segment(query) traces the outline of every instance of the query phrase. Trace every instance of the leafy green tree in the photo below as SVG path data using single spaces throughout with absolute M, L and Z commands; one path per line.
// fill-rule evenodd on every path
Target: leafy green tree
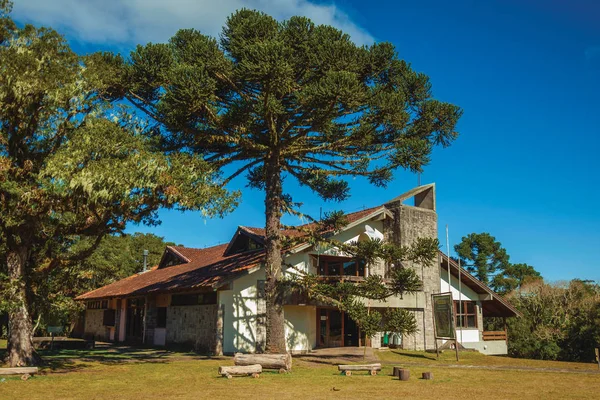
M 541 280 L 535 280 L 525 284 L 518 292 L 513 292 L 511 300 L 523 315 L 519 318 L 512 318 L 508 320 L 509 348 L 509 354 L 516 357 L 572 361 L 591 361 L 594 357 L 594 349 L 600 342 L 600 290 L 597 284 L 575 280 L 565 284 L 551 284 L 545 283 Z
M 461 261 L 461 265 L 476 276 L 481 281 L 486 284 L 490 284 L 496 274 L 504 270 L 510 265 L 509 261 L 509 257 L 506 251 L 502 246 L 501 243 L 488 233 L 472 233 L 462 238 L 459 244 L 455 246 L 455 250 Z
M 152 132 L 125 108 L 105 102 L 107 82 L 115 78 L 110 58 L 102 54 L 81 57 L 72 52 L 62 36 L 50 29 L 26 25 L 18 28 L 9 16 L 10 3 L 2 0 L 0 14 L 0 171 L 0 236 L 4 244 L 0 258 L 6 278 L 0 286 L 8 292 L 2 303 L 8 309 L 9 327 L 7 361 L 11 366 L 31 365 L 40 362 L 32 344 L 31 285 L 39 274 L 88 256 L 104 236 L 122 232 L 128 221 L 155 225 L 160 207 L 201 210 L 212 215 L 230 210 L 233 200 L 218 183 L 218 177 L 202 158 L 189 153 L 167 153 L 157 150 Z M 90 246 L 74 253 L 72 245 L 81 236 L 96 238 Z
M 30 308 L 33 319 L 40 321 L 39 328 L 42 333 L 47 325 L 67 326 L 77 319 L 82 308 L 83 304 L 74 300 L 76 296 L 143 271 L 143 250 L 148 250 L 148 268 L 158 264 L 166 246 L 174 243 L 166 243 L 161 237 L 151 234 L 135 233 L 131 235 L 109 235 L 104 237 L 90 256 L 85 259 L 63 264 L 60 268 L 45 269 L 31 277 L 30 282 L 31 303 Z M 70 251 L 77 253 L 91 246 L 95 238 L 84 238 L 74 243 Z
M 136 48 L 120 76 L 121 85 L 115 84 L 114 95 L 126 98 L 158 122 L 157 132 L 165 149 L 201 154 L 206 160 L 228 172 L 228 181 L 246 172 L 250 186 L 264 191 L 266 214 L 266 352 L 285 352 L 283 299 L 276 286 L 282 275 L 282 255 L 281 217 L 284 212 L 295 212 L 292 197 L 284 191 L 283 182 L 289 177 L 310 188 L 325 200 L 343 200 L 350 194 L 346 177 L 359 176 L 378 186 L 387 185 L 397 167 L 419 172 L 428 161 L 434 145 L 449 146 L 457 136 L 455 126 L 461 114 L 459 107 L 433 99 L 428 76 L 412 70 L 409 64 L 399 58 L 392 43 L 379 43 L 362 47 L 354 44 L 348 35 L 330 26 L 317 25 L 302 16 L 279 22 L 264 13 L 243 9 L 228 17 L 219 41 L 192 29 L 181 30 L 166 44 L 150 44 Z

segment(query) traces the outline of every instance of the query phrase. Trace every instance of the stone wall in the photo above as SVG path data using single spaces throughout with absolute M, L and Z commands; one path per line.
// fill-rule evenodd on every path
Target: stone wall
M 220 345 L 217 340 L 219 331 L 218 327 L 219 315 L 219 307 L 217 304 L 214 305 L 178 306 L 168 306 L 167 315 L 166 340 L 167 346 L 170 344 L 180 344 L 188 346 L 201 353 L 214 354 L 219 352 Z
M 104 309 L 89 309 L 85 311 L 85 322 L 84 335 L 86 338 L 89 337 L 101 341 L 105 341 L 109 340 L 109 329 L 103 325 Z
M 385 240 L 404 246 L 411 246 L 417 238 L 437 238 L 437 215 L 434 210 L 406 205 L 396 202 L 385 205 L 394 215 L 394 219 L 386 219 L 384 231 Z M 415 304 L 414 311 L 419 331 L 417 334 L 403 338 L 403 348 L 416 350 L 435 349 L 433 325 L 431 294 L 440 292 L 440 279 L 439 264 L 436 256 L 429 265 L 423 266 L 408 262 L 402 264 L 405 268 L 414 268 L 423 282 L 424 304 Z
M 145 319 L 145 343 L 149 345 L 154 345 L 154 334 L 157 321 L 156 299 L 153 295 L 146 298 Z

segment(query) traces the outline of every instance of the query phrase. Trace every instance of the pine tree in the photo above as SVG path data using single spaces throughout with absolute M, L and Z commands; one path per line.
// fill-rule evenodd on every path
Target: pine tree
M 284 321 L 282 299 L 276 287 L 282 276 L 282 255 L 281 218 L 283 212 L 294 212 L 293 198 L 284 190 L 283 181 L 289 177 L 308 187 L 325 200 L 344 200 L 349 194 L 348 177 L 361 176 L 376 186 L 384 186 L 392 179 L 394 169 L 401 168 L 418 171 L 428 162 L 433 146 L 449 146 L 457 136 L 455 126 L 461 114 L 459 107 L 433 99 L 428 77 L 412 70 L 409 64 L 399 58 L 392 44 L 384 42 L 362 47 L 355 45 L 348 35 L 330 26 L 316 25 L 306 17 L 295 17 L 279 22 L 265 13 L 243 9 L 227 18 L 219 41 L 192 29 L 181 30 L 165 44 L 149 44 L 136 48 L 119 77 L 121 84 L 115 86 L 114 95 L 126 98 L 158 122 L 156 131 L 165 149 L 200 154 L 213 165 L 229 172 L 226 182 L 242 174 L 247 174 L 249 185 L 264 191 L 266 218 L 266 327 L 268 352 L 285 352 Z

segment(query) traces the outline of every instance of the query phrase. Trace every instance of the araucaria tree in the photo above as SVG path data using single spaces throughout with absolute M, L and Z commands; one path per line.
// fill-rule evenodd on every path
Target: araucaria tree
M 490 285 L 497 293 L 504 294 L 508 293 L 518 288 L 526 282 L 534 280 L 541 279 L 541 275 L 534 267 L 524 263 L 514 264 L 509 263 L 510 258 L 506 250 L 499 241 L 488 233 L 472 233 L 462 238 L 461 242 L 455 246 L 455 250 L 461 260 L 463 266 L 480 280 L 485 283 Z
M 325 200 L 343 200 L 350 194 L 344 177 L 363 176 L 374 185 L 383 186 L 391 180 L 393 169 L 402 168 L 418 171 L 426 164 L 434 145 L 448 146 L 457 136 L 455 126 L 461 113 L 459 107 L 433 99 L 428 77 L 412 70 L 409 64 L 400 59 L 389 42 L 360 47 L 353 43 L 348 35 L 330 26 L 316 25 L 302 16 L 280 22 L 258 11 L 240 10 L 228 18 L 219 41 L 192 29 L 179 31 L 168 43 L 138 46 L 123 69 L 121 88 L 114 93 L 125 97 L 157 121 L 164 149 L 199 153 L 209 162 L 229 172 L 229 180 L 246 173 L 250 186 L 264 190 L 266 214 L 266 351 L 285 352 L 284 321 L 282 299 L 277 289 L 282 273 L 281 215 L 293 209 L 292 197 L 283 188 L 284 178 L 293 178 L 312 189 Z
M 2 293 L 0 305 L 9 314 L 9 328 L 7 361 L 12 367 L 36 364 L 39 360 L 32 346 L 32 324 L 29 303 L 34 294 L 36 276 L 53 268 L 60 268 L 90 254 L 104 235 L 121 232 L 129 221 L 152 224 L 157 222 L 157 210 L 161 207 L 173 207 L 217 213 L 228 211 L 233 201 L 217 182 L 217 177 L 201 157 L 187 153 L 166 154 L 156 148 L 151 132 L 117 107 L 104 101 L 107 79 L 115 77 L 107 58 L 99 54 L 81 58 L 71 51 L 63 38 L 51 29 L 38 29 L 32 26 L 17 27 L 8 15 L 10 3 L 0 0 L 0 273 Z M 88 246 L 73 253 L 71 244 L 81 236 L 97 238 Z

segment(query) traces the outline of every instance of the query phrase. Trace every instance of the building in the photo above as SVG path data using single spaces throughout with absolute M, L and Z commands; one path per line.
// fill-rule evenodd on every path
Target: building
M 190 346 L 199 351 L 216 354 L 261 351 L 265 343 L 264 256 L 264 229 L 240 226 L 229 243 L 204 249 L 168 246 L 157 267 L 82 295 L 77 298 L 86 302 L 85 334 L 103 340 L 159 346 L 179 344 Z M 483 329 L 483 317 L 512 317 L 518 314 L 512 305 L 462 269 L 460 284 L 458 266 L 441 253 L 429 266 L 403 265 L 408 268 L 416 268 L 423 282 L 423 290 L 414 294 L 391 298 L 373 305 L 378 308 L 401 307 L 412 311 L 416 316 L 419 332 L 412 336 L 388 338 L 391 343 L 406 349 L 422 350 L 435 348 L 433 329 L 431 294 L 452 291 L 455 305 L 462 301 L 462 313 L 456 317 L 458 337 L 464 347 L 476 349 L 487 354 L 506 354 L 506 332 L 487 333 Z M 418 187 L 384 204 L 347 215 L 348 225 L 333 236 L 342 243 L 378 238 L 409 246 L 417 237 L 437 237 L 437 217 L 435 203 L 435 186 L 431 184 Z M 299 296 L 290 296 L 284 307 L 288 351 L 305 352 L 318 347 L 353 346 L 366 345 L 374 347 L 385 345 L 386 338 L 381 334 L 365 342 L 353 320 L 337 309 L 310 303 Z M 338 253 L 335 248 L 320 249 L 302 243 L 285 252 L 284 275 L 305 272 L 352 281 L 359 281 L 369 274 L 386 275 L 386 265 L 382 262 L 370 268 Z M 283 232 L 284 236 L 301 237 L 302 231 L 290 229 Z M 448 269 L 451 277 L 448 285 Z

